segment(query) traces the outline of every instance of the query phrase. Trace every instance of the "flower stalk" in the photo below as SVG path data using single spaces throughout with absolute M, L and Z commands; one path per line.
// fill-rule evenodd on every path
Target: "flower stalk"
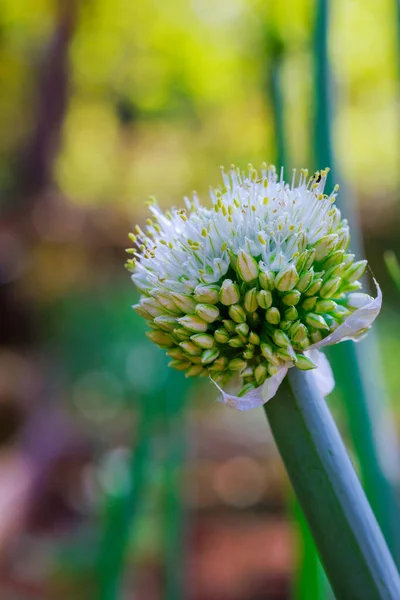
M 384 539 L 354 470 L 337 429 L 325 402 L 317 391 L 312 374 L 292 368 L 276 395 L 264 407 L 274 437 L 298 499 L 311 530 L 323 564 L 337 598 L 360 598 L 364 600 L 393 599 L 400 598 L 400 578 Z

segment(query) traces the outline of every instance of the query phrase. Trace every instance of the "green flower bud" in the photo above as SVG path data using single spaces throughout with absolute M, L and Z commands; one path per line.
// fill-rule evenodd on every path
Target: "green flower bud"
M 298 317 L 298 313 L 297 309 L 293 306 L 290 306 L 289 308 L 285 310 L 284 315 L 284 319 L 288 321 L 295 321 Z
M 307 337 L 297 344 L 301 347 L 300 348 L 304 350 L 308 348 L 311 344 L 311 342 L 309 338 Z
M 203 365 L 192 365 L 187 371 L 185 374 L 185 377 L 193 377 L 198 376 L 207 371 L 201 366 Z
M 174 347 L 167 351 L 167 354 L 168 356 L 177 360 L 187 360 L 187 356 L 185 354 L 181 349 L 177 347 Z
M 231 375 L 229 372 L 223 373 L 225 372 L 220 372 L 222 373 L 217 373 L 213 378 L 215 382 L 222 386 L 226 384 L 228 382 Z M 210 370 L 213 365 L 210 365 L 212 366 L 207 368 Z
M 236 268 L 238 273 L 243 280 L 247 283 L 251 282 L 257 279 L 259 272 L 257 261 L 249 254 L 241 250 L 237 257 L 237 261 Z
M 264 342 L 260 344 L 260 346 L 261 352 L 264 357 L 265 358 L 269 361 L 272 361 L 273 359 L 274 354 L 272 346 Z
M 158 307 L 160 305 L 168 311 L 174 314 L 181 314 L 182 312 L 177 306 L 172 299 L 169 293 L 165 292 L 161 292 L 158 290 L 153 290 L 152 294 L 158 303 Z M 141 305 L 143 301 L 142 299 Z
M 242 397 L 243 396 L 254 389 L 255 389 L 256 385 L 253 383 L 248 383 L 242 387 L 238 394 L 238 397 Z
M 163 308 L 159 302 L 153 298 L 144 298 L 140 300 L 140 306 L 150 315 L 154 318 L 158 316 L 159 316 L 165 312 Z
M 289 330 L 289 334 L 291 339 L 293 343 L 297 343 L 301 342 L 305 339 L 306 339 L 308 335 L 308 331 L 305 325 L 299 321 L 297 321 Z
M 219 350 L 216 348 L 210 348 L 212 349 L 207 349 L 203 351 L 202 358 L 202 363 L 205 364 L 209 364 L 213 362 L 219 355 Z
M 350 235 L 349 228 L 347 227 L 343 227 L 338 233 L 338 242 L 336 248 L 338 250 L 342 250 L 346 251 L 349 245 L 350 241 Z
M 259 325 L 260 321 L 260 317 L 258 313 L 256 312 L 249 314 L 247 319 L 251 327 L 256 327 Z
M 254 350 L 252 349 L 246 348 L 243 352 L 243 357 L 247 360 L 251 360 L 254 356 Z
M 146 310 L 144 306 L 139 303 L 140 304 L 132 305 L 132 309 L 140 316 L 147 320 L 147 319 L 152 318 L 152 315 Z
M 184 371 L 189 368 L 191 367 L 191 363 L 187 361 L 185 361 L 173 360 L 168 363 L 168 367 L 169 366 L 179 371 Z
M 302 308 L 306 311 L 310 311 L 314 309 L 317 301 L 318 299 L 319 298 L 315 296 L 313 297 L 307 298 L 303 301 L 302 306 Z
M 313 331 L 310 336 L 311 340 L 313 344 L 317 343 L 322 340 L 323 337 L 321 331 L 317 330 L 318 331 Z
M 258 334 L 252 331 L 251 331 L 249 335 L 249 342 L 254 345 L 259 345 L 260 343 L 260 338 Z
M 177 324 L 176 319 L 175 317 L 165 315 L 161 315 L 161 316 L 155 318 L 154 321 L 157 325 L 158 327 L 164 331 L 171 332 L 175 329 Z
M 266 290 L 260 290 L 262 291 L 258 292 L 256 296 L 258 305 L 261 307 L 259 308 L 268 309 L 272 304 L 272 295 L 270 291 Z
M 342 285 L 335 296 L 332 298 L 343 298 L 343 295 L 347 293 L 357 292 L 358 290 L 362 288 L 362 286 L 361 282 L 357 281 L 345 285 L 344 286 L 342 282 Z
M 171 296 L 174 302 L 179 309 L 183 312 L 187 314 L 194 314 L 196 307 L 196 302 L 190 297 L 181 293 L 171 292 Z
M 312 281 L 314 276 L 313 271 L 309 270 L 309 271 L 303 273 L 300 277 L 296 287 L 301 292 L 305 292 L 310 285 Z
M 305 293 L 306 296 L 313 296 L 318 293 L 322 286 L 323 282 L 324 281 L 320 278 L 316 279 L 315 279 Z
M 236 283 L 229 279 L 225 279 L 222 284 L 220 289 L 219 298 L 221 303 L 228 306 L 235 304 L 239 301 L 240 297 L 239 289 Z
M 249 327 L 247 323 L 242 323 L 238 325 L 237 325 L 235 329 L 238 335 L 243 336 L 246 340 L 247 341 L 247 337 L 249 333 Z
M 298 280 L 298 274 L 296 269 L 294 265 L 289 265 L 283 269 L 276 275 L 275 282 L 275 286 L 280 292 L 288 291 L 292 290 L 295 286 Z
M 282 347 L 286 347 L 290 346 L 290 340 L 286 333 L 279 329 L 276 329 L 273 334 L 273 340 L 277 346 Z
M 337 305 L 333 300 L 318 300 L 315 306 L 315 312 L 318 314 L 328 313 L 336 309 Z
M 340 287 L 342 280 L 342 279 L 338 277 L 336 278 L 332 278 L 325 282 L 321 288 L 319 293 L 321 298 L 328 298 L 334 295 Z
M 339 263 L 338 265 L 334 265 L 325 271 L 324 275 L 323 276 L 323 280 L 324 282 L 332 278 L 339 277 L 342 275 L 344 268 L 344 263 Z
M 268 374 L 268 372 L 267 368 L 265 364 L 260 364 L 254 369 L 254 374 L 256 382 L 258 385 L 262 385 L 266 379 Z
M 367 264 L 367 260 L 361 260 L 351 265 L 351 267 L 346 270 L 344 274 L 344 279 L 351 283 L 356 281 L 361 278 L 364 274 L 366 269 Z
M 241 306 L 237 304 L 236 304 L 229 306 L 229 315 L 234 322 L 238 323 L 242 323 L 246 322 L 246 316 L 245 312 Z
M 321 261 L 331 253 L 335 248 L 337 244 L 338 240 L 338 236 L 335 234 L 330 234 L 325 236 L 318 240 L 314 246 L 315 252 L 316 250 L 315 259 L 317 261 Z
M 259 277 L 259 282 L 262 288 L 267 291 L 271 291 L 273 290 L 275 286 L 274 281 L 275 283 L 275 276 L 273 272 L 272 271 L 269 271 L 265 272 L 260 272 Z
M 198 346 L 201 348 L 205 349 L 209 349 L 213 347 L 215 345 L 215 341 L 213 336 L 209 334 L 200 333 L 191 336 L 191 340 Z
M 316 329 L 330 330 L 326 322 L 322 316 L 314 313 L 308 313 L 305 319 L 307 324 Z
M 228 365 L 228 369 L 232 371 L 240 371 L 245 368 L 247 363 L 243 360 L 239 358 L 235 358 L 230 361 Z
M 186 355 L 184 360 L 188 360 L 192 363 L 197 365 L 198 364 L 202 364 L 202 359 L 201 355 Z
M 270 362 L 267 366 L 267 369 L 270 376 L 272 376 L 276 374 L 279 370 L 279 366 L 271 363 Z
M 214 284 L 206 285 L 201 284 L 196 287 L 193 294 L 194 298 L 197 302 L 209 304 L 216 304 L 219 300 L 219 286 Z
M 173 330 L 173 332 L 174 336 L 179 340 L 183 341 L 189 339 L 191 335 L 191 332 L 187 329 L 183 327 L 178 327 Z
M 277 350 L 276 355 L 279 360 L 286 362 L 290 362 L 294 360 L 296 355 L 295 354 L 292 348 L 290 346 L 286 348 L 281 347 Z
M 354 261 L 355 255 L 350 253 L 343 256 L 343 264 L 345 269 L 351 265 Z
M 230 320 L 224 320 L 222 321 L 225 328 L 230 333 L 235 333 L 236 324 L 234 321 Z
M 277 325 L 280 321 L 281 318 L 279 310 L 275 307 L 270 307 L 266 312 L 266 313 L 265 317 L 268 323 Z
M 209 324 L 199 317 L 195 315 L 185 315 L 185 316 L 177 319 L 178 322 L 187 329 L 191 331 L 200 332 L 206 332 Z
M 306 271 L 310 269 L 314 263 L 316 259 L 316 252 L 315 247 L 311 249 L 307 250 L 308 256 L 303 266 L 303 271 Z
M 212 323 L 218 318 L 220 314 L 219 309 L 215 306 L 208 304 L 197 304 L 195 311 L 198 316 L 208 323 Z
M 232 348 L 238 348 L 243 346 L 244 344 L 242 340 L 239 336 L 237 336 L 232 338 L 231 338 L 228 343 Z
M 152 341 L 162 348 L 168 348 L 172 347 L 175 343 L 172 337 L 168 334 L 164 332 L 156 330 L 146 332 L 146 336 Z
M 218 328 L 214 333 L 214 337 L 217 342 L 221 344 L 225 344 L 229 342 L 230 336 L 229 332 L 224 328 Z
M 249 313 L 252 313 L 257 310 L 258 306 L 257 299 L 257 291 L 255 287 L 248 291 L 247 291 L 244 297 L 244 306 L 245 310 Z
M 284 331 L 287 331 L 290 327 L 292 323 L 289 321 L 282 319 L 279 324 L 279 328 Z
M 201 355 L 202 351 L 200 347 L 192 341 L 183 341 L 185 342 L 180 342 L 179 345 L 187 354 L 196 356 L 197 355 Z M 207 335 L 205 334 L 195 334 L 198 335 Z
M 309 370 L 313 369 L 317 367 L 310 359 L 301 354 L 300 354 L 296 357 L 297 359 L 295 364 L 295 366 L 301 370 Z
M 339 264 L 342 263 L 344 256 L 344 251 L 342 250 L 337 250 L 328 256 L 322 265 L 323 269 L 326 270 L 331 267 Z
M 208 367 L 210 371 L 214 372 L 218 372 L 225 371 L 228 365 L 229 361 L 227 357 L 223 356 L 216 359 L 210 367 Z
M 292 306 L 296 305 L 300 301 L 301 295 L 300 291 L 296 289 L 286 293 L 282 296 L 282 303 L 288 306 Z

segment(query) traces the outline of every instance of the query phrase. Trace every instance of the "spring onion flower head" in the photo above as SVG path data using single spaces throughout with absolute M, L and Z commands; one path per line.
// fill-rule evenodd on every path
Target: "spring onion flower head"
M 241 410 L 262 404 L 274 395 L 288 368 L 315 369 L 316 381 L 325 394 L 333 389 L 332 379 L 326 359 L 316 349 L 348 339 L 358 340 L 369 328 L 381 307 L 381 292 L 375 299 L 361 291 L 361 280 L 367 265 L 366 260 L 357 260 L 349 249 L 350 237 L 349 227 L 335 204 L 338 186 L 328 195 L 324 192 L 328 168 L 308 177 L 307 170 L 301 170 L 298 179 L 294 171 L 291 185 L 278 176 L 274 167 L 263 164 L 259 172 L 250 165 L 246 174 L 233 166 L 228 174 L 222 171 L 223 185 L 210 192 L 212 207 L 202 206 L 195 193 L 192 199 L 185 198 L 186 208 L 162 212 L 153 199 L 149 204 L 151 216 L 147 221 L 146 232 L 137 226 L 130 238 L 135 247 L 128 250 L 132 257 L 126 264 L 141 295 L 140 302 L 134 308 L 149 323 L 148 337 L 167 352 L 171 359 L 170 366 L 185 372 L 186 376 L 209 376 L 219 388 L 224 402 Z M 238 380 L 241 384 L 237 396 L 222 391 L 229 382 Z

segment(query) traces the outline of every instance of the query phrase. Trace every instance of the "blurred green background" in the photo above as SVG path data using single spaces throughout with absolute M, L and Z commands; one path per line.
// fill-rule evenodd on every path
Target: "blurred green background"
M 243 415 L 216 403 L 214 389 L 208 382 L 188 383 L 181 374 L 169 373 L 166 357 L 144 337 L 145 325 L 130 308 L 138 296 L 123 267 L 128 230 L 146 218 L 145 198 L 155 194 L 161 206 L 179 205 L 194 188 L 207 203 L 208 185 L 219 185 L 219 166 L 279 161 L 277 111 L 282 120 L 287 168 L 320 168 L 314 150 L 315 80 L 313 35 L 317 3 L 309 0 L 189 0 L 113 0 L 1 0 L 0 21 L 0 507 L 0 600 L 126 598 L 145 600 L 281 600 L 292 597 L 299 552 L 295 528 L 287 511 L 289 484 L 259 408 Z M 346 193 L 355 197 L 366 255 L 384 293 L 384 308 L 375 327 L 394 424 L 400 430 L 399 298 L 383 264 L 383 252 L 389 248 L 400 254 L 398 211 L 400 171 L 399 5 L 395 0 L 338 0 L 330 5 L 329 52 L 332 68 L 330 96 L 335 104 L 331 124 L 338 171 L 346 184 Z M 351 448 L 338 388 L 328 402 Z M 124 581 L 115 589 L 123 555 L 126 567 Z

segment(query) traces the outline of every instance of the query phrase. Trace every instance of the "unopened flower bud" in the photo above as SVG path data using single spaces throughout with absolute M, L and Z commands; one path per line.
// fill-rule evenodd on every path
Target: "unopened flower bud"
M 187 329 L 191 331 L 199 332 L 203 332 L 207 331 L 208 324 L 202 319 L 196 315 L 185 315 L 185 316 L 177 319 L 178 322 Z
M 339 264 L 343 262 L 344 255 L 344 251 L 342 250 L 337 250 L 328 256 L 324 261 L 322 265 L 323 269 L 326 270 L 331 267 Z
M 332 252 L 335 248 L 338 241 L 338 236 L 335 234 L 330 234 L 323 237 L 318 240 L 314 247 L 316 253 L 315 256 L 315 260 L 320 262 Z
M 290 340 L 286 333 L 279 329 L 276 329 L 273 334 L 273 340 L 277 346 L 282 347 L 286 347 L 290 346 Z
M 202 350 L 200 346 L 192 341 L 184 341 L 179 343 L 179 346 L 184 349 L 187 354 L 195 356 L 197 355 L 201 355 Z M 205 334 L 196 334 L 199 335 L 207 335 Z
M 310 337 L 313 344 L 317 343 L 322 340 L 323 337 L 321 332 L 320 330 L 316 330 L 311 333 Z
M 352 265 L 354 261 L 355 256 L 356 255 L 348 253 L 350 254 L 345 254 L 343 258 L 343 264 L 345 269 L 351 265 Z
M 290 362 L 294 360 L 296 355 L 294 351 L 291 347 L 292 346 L 285 347 L 287 348 L 281 347 L 277 349 L 276 355 L 279 360 L 286 362 Z
M 273 349 L 271 345 L 263 342 L 264 343 L 261 343 L 260 347 L 262 355 L 269 361 L 272 360 L 274 352 L 273 353 Z
M 251 360 L 254 356 L 254 350 L 250 348 L 246 348 L 243 352 L 243 357 L 247 360 Z
M 270 291 L 266 290 L 262 290 L 258 292 L 256 296 L 258 305 L 261 307 L 259 308 L 268 309 L 272 304 L 272 295 Z
M 209 366 L 210 371 L 216 372 L 221 371 L 225 371 L 228 365 L 229 361 L 227 357 L 223 356 L 216 359 L 210 367 Z
M 216 304 L 219 300 L 219 286 L 214 284 L 206 285 L 201 284 L 196 287 L 193 294 L 196 301 L 201 303 L 212 304 Z
M 291 321 L 288 321 L 284 319 L 282 319 L 279 324 L 279 328 L 284 331 L 286 331 L 290 328 L 291 324 Z
M 280 292 L 288 291 L 292 290 L 295 286 L 298 280 L 298 274 L 296 269 L 294 265 L 289 265 L 283 269 L 276 275 L 275 280 L 275 286 Z
M 194 314 L 196 307 L 196 302 L 190 297 L 181 293 L 171 292 L 171 296 L 174 302 L 179 309 L 183 312 L 187 314 Z
M 324 275 L 322 277 L 324 282 L 328 280 L 329 279 L 336 277 L 340 277 L 342 275 L 344 268 L 344 264 L 342 263 L 338 263 L 340 264 L 334 265 L 325 271 Z
M 270 376 L 272 376 L 276 374 L 279 370 L 280 367 L 277 365 L 270 363 L 267 365 L 267 369 Z
M 321 298 L 329 298 L 333 296 L 337 291 L 341 285 L 342 279 L 338 277 L 330 279 L 323 284 L 321 288 L 319 293 Z
M 350 241 L 350 235 L 349 228 L 347 227 L 343 227 L 338 233 L 338 242 L 336 248 L 338 250 L 342 250 L 346 251 L 349 245 Z
M 285 310 L 284 315 L 284 319 L 288 321 L 295 321 L 298 317 L 298 313 L 297 309 L 293 306 L 290 306 L 289 308 Z
M 274 281 L 275 283 L 275 276 L 273 272 L 272 271 L 268 271 L 264 272 L 264 271 L 259 273 L 259 281 L 262 288 L 267 291 L 271 291 L 273 290 L 275 286 Z
M 226 319 L 227 320 L 223 320 L 222 322 L 226 330 L 230 333 L 235 333 L 236 324 L 234 321 Z
M 167 355 L 172 358 L 179 360 L 187 360 L 187 356 L 186 355 L 181 349 L 177 347 L 173 347 L 167 351 Z
M 319 298 L 315 296 L 313 297 L 307 298 L 303 301 L 302 306 L 303 309 L 307 311 L 310 311 L 314 309 L 317 301 L 318 299 Z
M 229 306 L 229 315 L 232 320 L 237 323 L 242 323 L 246 322 L 246 316 L 245 312 L 241 306 L 237 304 L 236 304 Z
M 356 292 L 349 294 L 349 295 L 346 303 L 347 307 L 356 309 L 364 307 L 367 304 L 373 301 L 373 298 L 367 294 L 363 293 Z
M 254 383 L 246 383 L 241 389 L 238 394 L 238 397 L 242 397 L 243 396 L 254 389 L 256 387 Z
M 208 323 L 212 323 L 218 318 L 220 314 L 219 309 L 215 306 L 208 304 L 197 304 L 195 311 L 198 316 Z
M 239 301 L 240 297 L 238 286 L 229 279 L 225 279 L 222 284 L 220 289 L 219 298 L 221 303 L 227 306 L 235 304 Z
M 175 303 L 172 298 L 170 292 L 161 292 L 158 290 L 154 290 L 152 293 L 153 299 L 151 300 L 155 300 L 158 304 L 155 306 L 161 306 L 170 312 L 178 315 L 182 313 L 182 312 Z M 141 299 L 141 305 L 145 300 L 146 299 Z
M 209 364 L 213 362 L 219 355 L 219 350 L 216 348 L 210 348 L 212 349 L 207 349 L 203 351 L 202 358 L 202 363 L 205 364 Z
M 313 248 L 306 251 L 308 255 L 303 266 L 303 271 L 305 271 L 309 270 L 314 263 L 315 261 L 316 252 L 315 248 Z
M 277 325 L 280 321 L 281 318 L 279 310 L 275 307 L 270 307 L 266 312 L 265 317 L 267 321 L 271 324 L 273 324 Z
M 229 332 L 224 328 L 222 327 L 223 328 L 218 328 L 214 333 L 214 337 L 217 342 L 221 344 L 225 344 L 229 342 L 230 336 Z
M 313 279 L 314 274 L 312 270 L 310 270 L 305 272 L 301 275 L 297 284 L 296 287 L 300 292 L 305 292 L 310 285 Z
M 309 338 L 307 337 L 300 342 L 298 344 L 302 350 L 306 350 L 311 344 L 311 342 Z M 319 330 L 318 333 L 320 333 Z
M 162 307 L 160 303 L 154 298 L 143 298 L 140 302 L 140 306 L 141 306 L 154 318 L 158 316 L 159 316 L 165 312 Z
M 258 385 L 262 385 L 267 377 L 268 373 L 268 372 L 267 368 L 265 364 L 260 364 L 254 369 L 254 374 L 256 382 Z
M 208 349 L 213 347 L 215 343 L 214 337 L 212 335 L 203 333 L 199 333 L 191 336 L 191 340 L 199 347 L 204 349 Z
M 155 318 L 154 321 L 157 325 L 158 327 L 164 331 L 171 332 L 176 328 L 177 322 L 176 323 L 176 318 L 171 316 L 166 315 L 162 315 L 160 316 Z
M 243 360 L 239 358 L 236 358 L 231 360 L 228 364 L 228 369 L 232 371 L 240 371 L 245 368 L 247 363 Z
M 306 296 L 313 296 L 318 293 L 322 286 L 323 282 L 324 281 L 320 278 L 314 280 L 305 293 Z
M 152 317 L 152 315 L 147 311 L 143 305 L 139 303 L 140 304 L 132 305 L 132 309 L 140 316 L 147 320 L 148 319 Z
M 252 331 L 251 331 L 249 335 L 249 342 L 254 345 L 259 345 L 260 343 L 260 338 L 258 334 Z
M 367 260 L 361 260 L 351 265 L 351 267 L 346 270 L 344 274 L 344 279 L 351 283 L 356 281 L 364 275 L 367 264 Z
M 291 339 L 293 343 L 298 343 L 304 340 L 308 335 L 308 331 L 305 325 L 299 321 L 297 321 L 289 330 L 289 334 Z
M 168 365 L 176 370 L 180 371 L 184 371 L 191 367 L 191 363 L 189 361 L 185 361 L 173 360 L 168 363 Z
M 333 300 L 318 300 L 315 306 L 315 312 L 318 314 L 328 313 L 336 309 L 337 305 Z
M 185 376 L 186 377 L 193 377 L 201 375 L 203 372 L 207 372 L 206 371 L 201 364 L 199 365 L 193 365 L 186 371 Z
M 247 341 L 247 337 L 249 333 L 249 327 L 247 323 L 241 323 L 237 325 L 235 329 L 238 335 L 242 336 L 242 337 L 246 338 L 246 342 Z
M 258 306 L 257 299 L 257 291 L 255 287 L 250 290 L 247 291 L 244 297 L 244 306 L 245 310 L 249 313 L 252 313 L 257 310 Z
M 155 330 L 146 332 L 146 336 L 152 341 L 162 348 L 168 348 L 173 346 L 174 342 L 171 336 L 167 333 L 157 330 Z
M 173 330 L 173 332 L 174 336 L 179 340 L 183 341 L 189 339 L 191 335 L 191 332 L 187 329 L 183 327 L 178 327 Z
M 308 313 L 306 316 L 306 323 L 312 327 L 316 329 L 328 330 L 329 328 L 326 322 L 322 316 L 314 313 Z
M 300 291 L 296 289 L 293 290 L 286 293 L 282 296 L 282 303 L 288 306 L 292 306 L 296 305 L 300 301 L 301 295 Z
M 240 337 L 241 336 L 235 336 L 230 339 L 228 343 L 232 348 L 238 348 L 243 346 L 244 344 L 244 343 Z
M 259 272 L 257 261 L 251 255 L 246 252 L 241 250 L 238 254 L 236 268 L 238 273 L 245 283 L 249 283 L 257 279 Z
M 317 366 L 310 359 L 305 356 L 301 354 L 298 354 L 296 358 L 296 362 L 295 363 L 296 367 L 300 369 L 301 370 L 308 370 L 315 369 Z

